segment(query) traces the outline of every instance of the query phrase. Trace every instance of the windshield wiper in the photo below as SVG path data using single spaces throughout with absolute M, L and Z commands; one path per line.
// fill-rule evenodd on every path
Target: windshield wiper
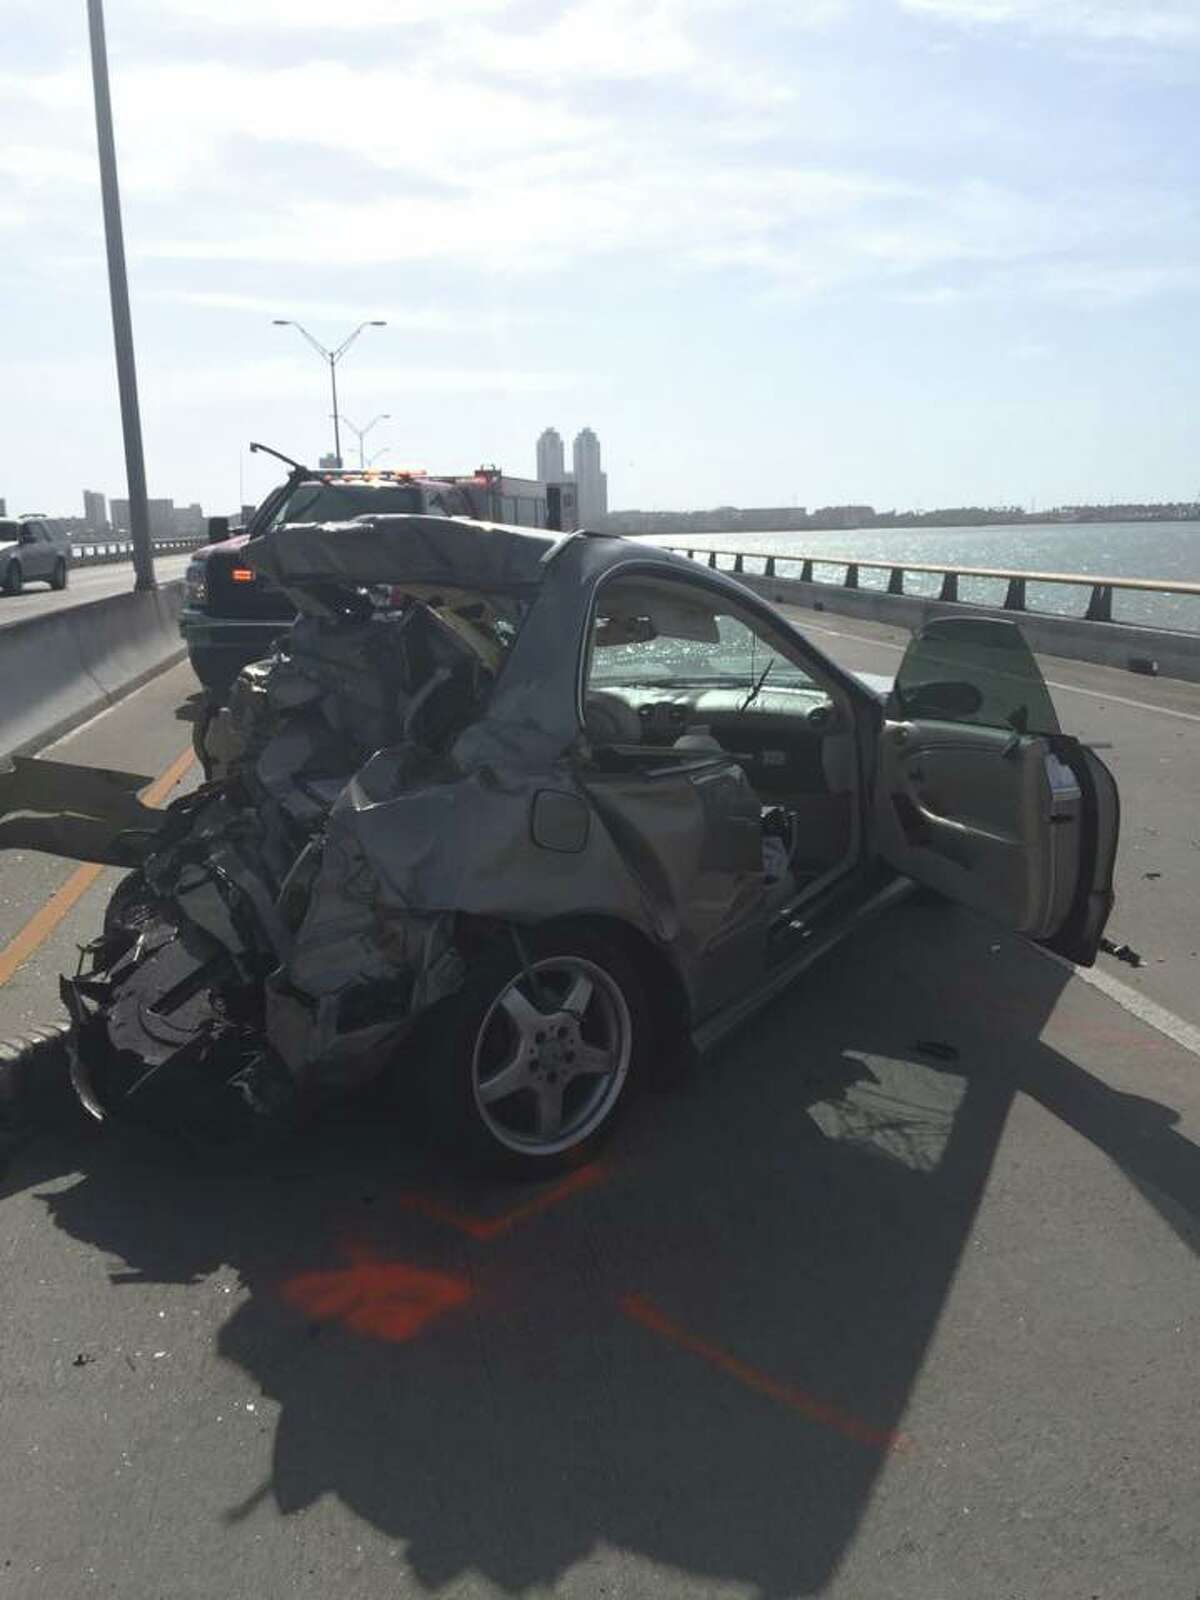
M 739 711 L 745 711 L 749 706 L 756 699 L 762 688 L 775 663 L 776 658 L 771 657 L 760 675 L 751 688 L 739 707 Z

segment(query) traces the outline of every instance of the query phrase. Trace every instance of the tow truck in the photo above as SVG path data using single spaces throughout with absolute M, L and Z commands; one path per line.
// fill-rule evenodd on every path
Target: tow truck
M 506 475 L 496 466 L 482 466 L 470 475 L 435 477 L 422 470 L 311 468 L 271 447 L 254 441 L 250 452 L 271 455 L 289 468 L 287 477 L 264 498 L 243 527 L 231 528 L 225 518 L 210 519 L 208 544 L 196 552 L 186 571 L 180 627 L 193 669 L 203 685 L 218 693 L 225 691 L 242 667 L 269 654 L 274 640 L 290 626 L 296 612 L 285 594 L 262 578 L 241 558 L 248 540 L 286 524 L 351 521 L 363 516 L 404 512 L 502 522 L 510 525 L 558 529 L 574 527 L 574 505 L 561 488 Z

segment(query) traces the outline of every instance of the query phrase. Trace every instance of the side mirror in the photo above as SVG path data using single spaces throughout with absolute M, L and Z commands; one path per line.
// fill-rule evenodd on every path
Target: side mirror
M 21 544 L 31 544 L 36 542 L 36 535 L 34 529 L 27 526 L 21 528 L 20 541 Z
M 951 720 L 957 720 L 975 715 L 983 705 L 983 694 L 977 686 L 968 682 L 936 681 L 904 688 L 899 695 L 901 708 L 907 716 Z
M 207 523 L 207 542 L 211 544 L 221 542 L 229 537 L 229 518 L 225 516 L 214 516 L 209 517 Z

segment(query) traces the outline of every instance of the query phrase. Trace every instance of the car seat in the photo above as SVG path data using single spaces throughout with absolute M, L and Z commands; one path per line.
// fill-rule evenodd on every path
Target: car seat
M 594 746 L 639 744 L 641 740 L 641 724 L 637 712 L 617 694 L 603 691 L 589 691 L 585 703 L 585 734 Z

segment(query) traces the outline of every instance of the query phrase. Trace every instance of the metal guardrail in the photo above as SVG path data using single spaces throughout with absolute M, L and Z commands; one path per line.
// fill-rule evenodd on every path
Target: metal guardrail
M 1114 590 L 1200 596 L 1200 582 L 1115 577 L 1007 569 L 966 567 L 955 563 L 935 564 L 873 560 L 830 553 L 815 555 L 779 555 L 752 551 L 704 550 L 675 545 L 666 547 L 693 560 L 707 556 L 706 566 L 736 574 L 746 572 L 745 559 L 763 562 L 761 576 L 786 578 L 792 576 L 805 583 L 826 582 L 813 577 L 814 566 L 845 567 L 845 575 L 841 583 L 830 586 L 857 590 L 862 569 L 889 573 L 885 593 L 904 596 L 905 573 L 933 574 L 942 578 L 938 600 L 952 602 L 959 601 L 958 583 L 960 578 L 1001 580 L 1008 583 L 1002 609 L 1020 612 L 1031 610 L 1026 603 L 1027 585 L 1032 583 L 1089 588 L 1091 593 L 1084 620 L 1111 623 Z M 782 564 L 801 567 L 798 575 L 778 570 Z M 721 568 L 717 557 L 732 557 L 732 566 Z
M 71 543 L 72 567 L 91 566 L 128 560 L 132 559 L 132 542 L 127 539 L 99 539 Z M 153 542 L 152 550 L 155 555 L 183 553 L 203 546 L 207 542 L 202 535 L 194 538 L 158 541 Z

